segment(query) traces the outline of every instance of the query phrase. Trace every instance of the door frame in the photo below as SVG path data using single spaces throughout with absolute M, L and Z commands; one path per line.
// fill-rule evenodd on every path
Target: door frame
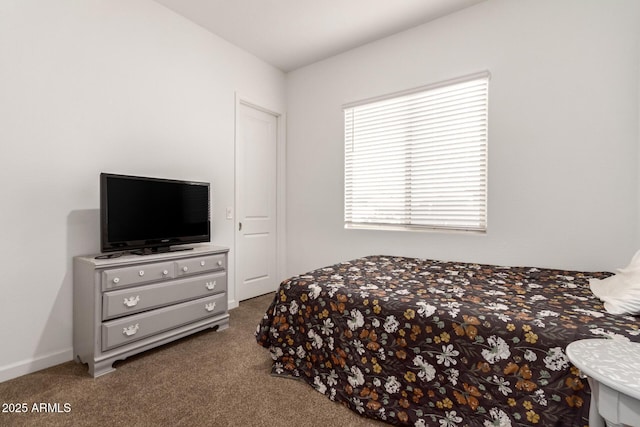
M 230 308 L 238 307 L 239 301 L 237 289 L 240 281 L 239 269 L 238 256 L 238 241 L 239 237 L 238 224 L 240 220 L 237 215 L 239 199 L 238 175 L 239 171 L 239 146 L 240 106 L 244 105 L 274 116 L 276 120 L 276 229 L 275 237 L 276 243 L 276 285 L 285 279 L 286 265 L 286 229 L 285 225 L 286 203 L 285 197 L 286 191 L 286 114 L 275 109 L 266 107 L 261 103 L 255 102 L 236 91 L 235 98 L 235 123 L 234 146 L 234 188 L 233 217 L 234 253 L 233 258 L 234 270 L 233 298 L 229 303 Z

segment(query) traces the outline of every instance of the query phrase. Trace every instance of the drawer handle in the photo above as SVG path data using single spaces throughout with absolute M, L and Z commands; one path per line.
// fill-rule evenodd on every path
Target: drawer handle
M 218 263 L 217 264 L 218 266 L 222 266 L 223 264 L 224 263 L 220 260 L 216 262 Z
M 188 267 L 186 266 L 185 265 L 182 269 L 183 272 L 187 272 L 188 271 Z
M 140 300 L 140 296 L 138 294 L 137 296 L 128 298 L 125 297 L 123 302 L 125 306 L 129 307 L 133 307 L 137 305 Z
M 114 279 L 113 277 L 113 282 L 114 284 L 118 284 L 120 281 L 121 280 L 117 277 L 115 277 Z
M 216 286 L 216 281 L 212 281 L 214 282 L 206 282 L 206 285 L 205 285 L 208 290 L 214 290 Z
M 200 262 L 201 267 L 202 266 L 206 266 L 204 265 L 206 264 L 204 260 Z
M 123 334 L 127 336 L 132 336 L 136 334 L 139 329 L 139 324 L 135 324 L 128 327 L 123 328 Z
M 206 311 L 211 312 L 215 309 L 216 302 L 212 302 L 205 305 L 205 307 Z
M 139 272 L 139 276 L 141 277 L 144 276 L 145 273 L 144 270 L 140 270 Z
M 163 277 L 164 276 L 168 275 L 168 270 L 163 270 L 162 275 L 163 273 Z

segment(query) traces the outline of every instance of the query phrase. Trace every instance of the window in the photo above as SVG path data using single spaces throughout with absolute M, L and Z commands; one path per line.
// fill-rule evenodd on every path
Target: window
M 487 182 L 488 72 L 430 86 L 345 106 L 345 228 L 419 229 L 440 229 L 474 231 L 486 231 L 487 217 Z

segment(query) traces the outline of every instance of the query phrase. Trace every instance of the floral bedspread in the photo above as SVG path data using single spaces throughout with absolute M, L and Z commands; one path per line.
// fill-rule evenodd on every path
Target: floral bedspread
M 316 270 L 284 281 L 256 331 L 257 343 L 269 349 L 274 360 L 272 373 L 300 378 L 331 399 L 343 403 L 361 415 L 400 425 L 451 427 L 462 426 L 587 426 L 590 394 L 587 382 L 571 364 L 564 351 L 567 344 L 578 339 L 601 337 L 640 341 L 640 317 L 609 315 L 589 289 L 588 277 L 605 278 L 611 273 L 588 273 L 524 267 L 507 267 L 381 256 L 370 256 Z

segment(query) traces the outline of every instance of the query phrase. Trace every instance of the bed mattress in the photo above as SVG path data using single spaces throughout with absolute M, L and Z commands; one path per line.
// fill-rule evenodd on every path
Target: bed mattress
M 270 350 L 273 360 L 272 373 L 301 379 L 332 400 L 342 403 L 362 415 L 394 424 L 424 426 L 587 426 L 590 394 L 588 383 L 570 363 L 563 349 L 574 340 L 597 337 L 640 341 L 640 318 L 609 315 L 588 287 L 588 278 L 605 278 L 612 273 L 567 271 L 527 267 L 509 267 L 386 256 L 370 256 L 333 265 L 290 278 L 282 283 L 256 332 L 257 342 Z

